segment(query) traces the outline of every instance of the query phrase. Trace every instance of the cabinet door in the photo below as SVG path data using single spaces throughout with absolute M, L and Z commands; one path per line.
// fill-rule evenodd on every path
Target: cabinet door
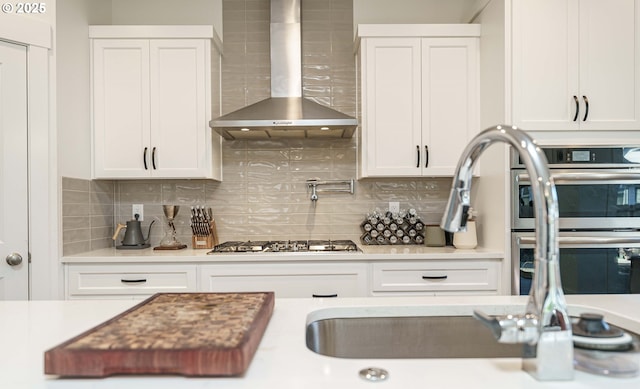
M 513 123 L 526 130 L 637 130 L 640 126 L 640 98 L 636 95 L 640 88 L 640 67 L 638 63 L 640 32 L 636 27 L 639 15 L 638 0 L 619 0 L 606 2 L 595 0 L 513 0 L 512 12 L 513 38 L 513 96 L 512 105 Z M 541 19 L 545 21 L 543 29 L 540 24 Z
M 578 14 L 578 0 L 517 0 L 512 3 L 513 82 L 512 107 L 513 124 L 527 131 L 577 129 L 579 125 L 577 118 L 579 107 L 579 82 L 578 63 L 579 33 L 576 15 Z
M 151 151 L 149 142 L 150 132 L 149 93 L 149 44 L 147 40 L 119 40 L 101 39 L 92 41 L 93 49 L 92 61 L 93 99 L 93 168 L 95 178 L 123 178 L 148 177 L 150 172 L 148 163 Z
M 421 115 L 421 73 L 420 38 L 369 38 L 362 41 L 362 127 L 362 176 L 416 176 L 421 174 L 421 164 L 419 159 L 422 154 Z
M 423 150 L 422 175 L 445 176 L 454 174 L 459 157 L 470 139 L 477 134 L 479 127 L 479 78 L 478 69 L 479 55 L 478 38 L 423 38 L 422 43 L 422 146 Z
M 579 52 L 580 58 L 580 98 L 583 105 L 579 118 L 581 129 L 606 130 L 640 129 L 639 107 L 640 101 L 636 91 L 640 91 L 640 66 L 638 59 L 639 32 L 636 23 L 638 16 L 638 1 L 632 0 L 603 1 L 599 0 L 580 0 L 579 22 L 580 40 Z M 588 99 L 589 111 L 585 121 L 586 105 L 584 99 Z
M 172 40 L 150 40 L 150 69 L 151 133 L 152 175 L 165 178 L 183 178 L 206 177 L 210 174 L 211 164 L 207 154 L 211 148 L 211 131 L 208 127 L 210 112 L 206 91 L 210 84 L 210 77 L 205 66 L 209 52 L 204 40 L 188 39 Z

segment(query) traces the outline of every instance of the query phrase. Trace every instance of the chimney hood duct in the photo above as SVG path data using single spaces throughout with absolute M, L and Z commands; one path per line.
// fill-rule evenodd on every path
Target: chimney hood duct
M 358 124 L 357 119 L 302 97 L 302 69 L 300 7 L 300 0 L 271 0 L 270 40 L 271 60 L 271 97 L 210 121 L 210 127 L 228 140 L 243 139 L 266 139 L 274 137 L 312 138 L 351 138 Z

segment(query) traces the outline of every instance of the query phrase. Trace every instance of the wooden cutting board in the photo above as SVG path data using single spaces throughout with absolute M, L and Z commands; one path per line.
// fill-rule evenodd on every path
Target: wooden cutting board
M 45 352 L 45 373 L 63 376 L 98 377 L 120 374 L 176 374 L 188 376 L 225 376 L 242 374 L 248 367 L 264 333 L 274 308 L 274 292 L 259 292 L 255 293 L 159 293 L 115 317 Z

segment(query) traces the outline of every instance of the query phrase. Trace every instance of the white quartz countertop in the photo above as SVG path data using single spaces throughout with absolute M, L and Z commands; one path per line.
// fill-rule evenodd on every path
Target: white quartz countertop
M 111 262 L 115 263 L 146 262 L 240 262 L 263 261 L 359 261 L 389 260 L 458 259 L 500 259 L 505 256 L 501 251 L 481 248 L 471 249 L 456 249 L 452 247 L 429 247 L 420 245 L 392 246 L 373 246 L 359 245 L 362 251 L 356 252 L 311 252 L 295 253 L 291 252 L 279 253 L 219 253 L 208 255 L 209 249 L 155 250 L 151 248 L 135 250 L 120 250 L 113 248 L 102 249 L 64 257 L 60 260 L 64 263 L 86 263 Z
M 277 299 L 273 315 L 253 360 L 244 376 L 229 378 L 191 378 L 176 376 L 117 376 L 99 379 L 69 379 L 43 375 L 43 356 L 45 351 L 118 314 L 137 303 L 137 301 L 62 301 L 0 302 L 0 388 L 16 389 L 61 388 L 155 388 L 252 388 L 303 388 L 307 389 L 322 388 L 340 389 L 365 388 L 558 388 L 564 389 L 585 388 L 640 388 L 640 377 L 628 378 L 609 378 L 576 371 L 575 380 L 567 382 L 539 382 L 520 369 L 521 360 L 517 358 L 484 359 L 342 359 L 318 355 L 307 349 L 305 343 L 305 326 L 308 320 L 352 312 L 374 312 L 378 315 L 452 314 L 467 314 L 471 308 L 479 308 L 495 315 L 496 310 L 522 312 L 526 301 L 526 296 L 454 297 L 378 297 L 343 299 Z M 609 321 L 635 331 L 640 331 L 640 295 L 578 296 L 567 296 L 570 315 L 576 315 L 585 311 L 604 313 Z M 372 383 L 359 378 L 358 372 L 365 367 L 379 367 L 389 371 L 388 381 Z

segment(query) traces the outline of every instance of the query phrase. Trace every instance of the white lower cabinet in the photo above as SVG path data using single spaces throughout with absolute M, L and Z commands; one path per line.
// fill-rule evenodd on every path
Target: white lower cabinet
M 362 297 L 368 295 L 367 272 L 367 263 L 346 263 L 254 263 L 202 265 L 200 275 L 200 283 L 202 291 L 209 292 L 231 292 L 274 291 L 276 298 L 289 297 Z
M 443 259 L 434 260 L 362 261 L 343 262 L 339 261 L 287 261 L 195 263 L 132 263 L 128 264 L 108 263 L 67 263 L 65 267 L 65 295 L 67 299 L 142 299 L 161 292 L 256 292 L 273 291 L 278 298 L 316 298 L 409 295 L 496 295 L 500 293 L 502 259 Z
M 391 295 L 410 294 L 430 295 L 499 294 L 501 260 L 458 260 L 444 259 L 440 260 L 405 262 L 378 262 L 372 264 L 372 295 Z
M 128 299 L 142 299 L 160 292 L 197 292 L 197 265 L 150 264 L 71 264 L 66 266 L 66 299 L 94 299 L 98 298 L 111 299 L 117 298 Z

